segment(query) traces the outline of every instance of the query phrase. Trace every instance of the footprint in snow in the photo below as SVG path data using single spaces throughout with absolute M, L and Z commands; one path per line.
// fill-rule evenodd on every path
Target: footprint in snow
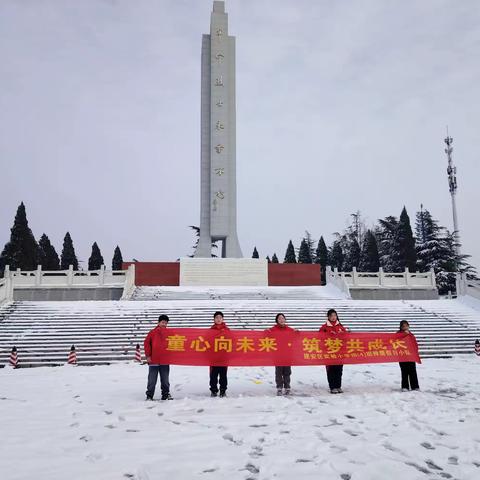
M 249 427 L 254 428 L 259 428 L 266 427 L 269 425 L 265 424 L 251 424 L 253 425 L 249 425 Z
M 103 427 L 110 429 L 115 429 L 116 427 L 116 426 L 112 424 L 108 424 Z
M 238 446 L 243 444 L 243 441 L 241 440 L 235 440 L 232 434 L 228 433 L 227 433 L 222 436 L 223 439 L 232 443 Z
M 92 463 L 94 463 L 103 458 L 102 454 L 98 453 L 92 453 L 86 456 L 86 460 Z
M 339 422 L 335 419 L 330 419 L 331 423 L 326 425 L 322 425 L 323 428 L 333 426 L 340 426 L 344 424 L 340 422 Z
M 346 413 L 345 417 L 350 419 L 354 419 L 357 417 L 347 414 Z
M 403 455 L 404 453 L 403 451 L 387 442 L 382 445 L 385 449 L 386 449 L 392 452 L 399 453 Z
M 355 432 L 351 430 L 344 430 L 344 432 L 353 437 L 356 437 L 360 435 L 360 433 L 359 432 Z
M 253 446 L 251 451 L 248 455 L 252 458 L 257 458 L 264 455 L 263 452 L 263 447 L 262 447 L 258 445 L 257 446 Z
M 448 463 L 452 465 L 458 465 L 458 457 L 456 456 L 450 456 L 448 459 Z
M 258 474 L 260 471 L 260 469 L 251 463 L 247 463 L 247 464 L 244 469 L 248 471 L 253 474 Z
M 351 480 L 351 478 L 352 478 L 350 474 L 346 473 L 342 474 L 341 473 L 340 478 L 343 480 Z
M 435 450 L 435 447 L 430 444 L 429 442 L 422 442 L 420 445 L 427 449 L 431 450 Z
M 104 412 L 106 415 L 110 415 L 114 412 L 109 410 L 108 410 L 104 410 Z
M 414 468 L 423 473 L 427 474 L 431 474 L 432 472 L 426 468 L 419 465 L 413 462 L 405 462 L 406 465 L 414 467 Z
M 443 471 L 443 468 L 442 468 L 437 465 L 431 460 L 426 460 L 425 462 L 427 466 L 433 470 Z
M 317 430 L 316 435 L 319 439 L 320 440 L 325 443 L 330 443 L 331 441 L 320 432 L 318 431 Z
M 93 438 L 89 435 L 85 435 L 79 438 L 79 440 L 81 440 L 85 442 L 90 442 L 92 439 Z

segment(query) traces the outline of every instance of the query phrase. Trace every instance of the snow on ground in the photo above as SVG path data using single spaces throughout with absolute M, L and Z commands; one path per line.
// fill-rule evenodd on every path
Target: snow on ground
M 466 296 L 461 296 L 457 297 L 457 301 L 462 304 L 467 306 L 475 310 L 480 311 L 480 299 L 473 297 L 474 296 L 464 295 Z
M 0 421 L 2 436 L 0 448 L 0 476 L 3 480 L 128 479 L 148 480 L 161 479 L 342 479 L 453 479 L 466 480 L 480 477 L 480 358 L 469 356 L 450 359 L 430 359 L 418 366 L 421 392 L 399 392 L 400 373 L 398 364 L 345 366 L 344 395 L 332 395 L 327 391 L 324 367 L 293 367 L 292 385 L 295 395 L 291 397 L 276 397 L 273 382 L 273 367 L 229 368 L 229 399 L 209 398 L 207 368 L 172 366 L 170 378 L 174 401 L 144 402 L 147 367 L 131 364 L 90 367 L 70 367 L 0 370 Z

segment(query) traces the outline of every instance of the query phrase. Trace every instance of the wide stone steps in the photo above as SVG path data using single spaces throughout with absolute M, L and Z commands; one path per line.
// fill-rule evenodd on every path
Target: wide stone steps
M 316 287 L 217 287 L 213 288 L 197 287 L 137 287 L 132 294 L 131 300 L 143 301 L 156 300 L 255 300 L 281 300 L 287 298 L 291 300 L 312 300 L 316 299 L 333 300 L 338 299 L 341 294 L 335 287 Z
M 21 366 L 61 365 L 66 362 L 71 345 L 75 343 L 79 364 L 95 365 L 132 360 L 137 342 L 143 346 L 143 340 L 148 331 L 155 326 L 159 313 L 167 313 L 170 318 L 170 327 L 188 327 L 207 328 L 211 325 L 213 312 L 218 309 L 223 311 L 228 325 L 233 329 L 266 329 L 272 325 L 276 314 L 281 311 L 286 315 L 290 325 L 298 329 L 311 331 L 317 330 L 324 321 L 326 311 L 333 306 L 337 309 L 343 324 L 353 331 L 364 332 L 372 331 L 383 332 L 397 331 L 400 320 L 408 320 L 418 340 L 422 357 L 443 357 L 458 354 L 472 354 L 475 340 L 480 337 L 480 313 L 455 301 L 424 301 L 420 302 L 331 300 L 323 299 L 254 300 L 242 298 L 225 300 L 189 300 L 94 302 L 16 302 L 0 307 L 0 365 L 7 363 L 13 344 L 17 347 Z

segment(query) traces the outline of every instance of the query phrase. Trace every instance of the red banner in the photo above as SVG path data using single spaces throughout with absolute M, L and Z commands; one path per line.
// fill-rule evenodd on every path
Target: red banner
M 316 332 L 291 331 L 276 333 L 264 331 L 235 330 L 221 331 L 209 329 L 183 328 L 167 328 L 162 333 L 161 352 L 156 351 L 155 355 L 164 364 L 219 366 L 275 366 L 379 363 L 409 361 L 421 363 L 415 336 L 402 333 L 350 333 L 334 335 Z

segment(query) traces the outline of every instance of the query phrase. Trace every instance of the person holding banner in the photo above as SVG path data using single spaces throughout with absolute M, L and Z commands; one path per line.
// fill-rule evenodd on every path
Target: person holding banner
M 401 385 L 402 391 L 419 390 L 419 386 L 415 362 L 398 362 L 401 370 Z M 404 333 L 407 335 L 411 335 L 414 341 L 415 345 L 418 345 L 414 336 L 410 331 L 409 322 L 403 319 L 400 323 L 399 330 L 397 333 Z
M 228 366 L 210 366 L 210 385 L 211 397 L 217 397 L 219 391 L 218 384 L 220 388 L 220 397 L 226 397 L 226 392 L 228 383 L 227 374 Z M 224 321 L 224 314 L 220 311 L 216 311 L 214 314 L 214 323 L 211 328 L 211 329 L 219 331 L 226 331 L 230 330 Z
M 291 371 L 291 366 L 275 366 L 275 378 L 277 390 L 277 396 L 281 396 L 284 388 L 285 395 L 290 395 L 291 391 L 290 384 Z M 266 331 L 270 333 L 275 334 L 287 332 L 292 332 L 295 330 L 287 325 L 286 316 L 282 313 L 277 313 L 275 320 L 276 324 L 272 327 Z
M 327 378 L 331 394 L 344 393 L 341 387 L 343 370 L 343 364 L 341 365 L 326 365 Z M 327 322 L 321 327 L 319 331 L 330 335 L 336 335 L 344 333 L 347 333 L 347 329 L 340 323 L 336 310 L 330 309 L 327 313 Z
M 173 400 L 169 392 L 170 387 L 169 380 L 169 374 L 170 366 L 163 364 L 162 353 L 164 351 L 166 343 L 166 331 L 169 320 L 167 315 L 161 314 L 158 319 L 158 326 L 151 330 L 148 334 L 144 342 L 144 350 L 149 367 L 148 380 L 146 395 L 146 400 L 153 400 L 156 385 L 159 374 L 160 376 L 162 393 L 161 400 Z

